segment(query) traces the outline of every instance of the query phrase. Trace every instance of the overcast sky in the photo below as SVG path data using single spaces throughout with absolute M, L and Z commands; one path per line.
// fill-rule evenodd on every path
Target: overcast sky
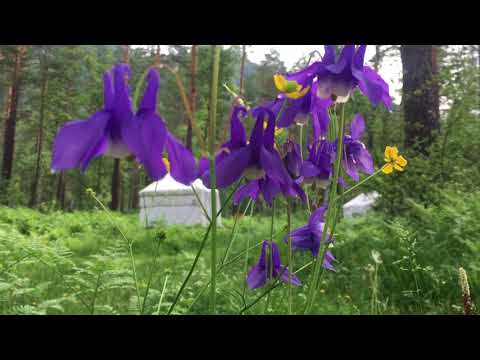
M 280 59 L 285 63 L 287 69 L 292 67 L 299 59 L 317 49 L 323 56 L 323 45 L 252 45 L 248 47 L 248 59 L 255 63 L 259 63 L 265 59 L 265 54 L 269 53 L 272 48 L 278 51 L 280 55 Z M 387 58 L 383 60 L 379 73 L 390 86 L 390 92 L 397 104 L 401 99 L 400 91 L 401 89 L 401 81 L 402 71 L 400 59 L 394 58 Z M 374 54 L 375 50 L 374 46 L 367 46 L 366 62 L 370 61 Z M 167 45 L 161 45 L 161 52 L 167 51 Z
M 253 45 L 248 48 L 248 56 L 249 60 L 256 63 L 260 63 L 265 58 L 265 54 L 269 53 L 272 48 L 278 51 L 281 59 L 285 64 L 287 68 L 292 67 L 299 59 L 317 49 L 323 56 L 323 45 Z M 380 74 L 389 85 L 391 94 L 397 103 L 401 100 L 400 96 L 402 69 L 400 59 L 385 58 L 379 71 Z M 366 62 L 369 62 L 375 54 L 375 50 L 374 46 L 367 46 Z

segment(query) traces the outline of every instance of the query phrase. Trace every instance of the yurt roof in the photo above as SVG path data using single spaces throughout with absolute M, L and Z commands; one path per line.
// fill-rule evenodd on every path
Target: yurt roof
M 189 185 L 187 186 L 178 182 L 168 173 L 164 178 L 159 181 L 152 183 L 142 190 L 140 192 L 140 196 L 144 195 L 163 193 L 190 194 L 194 192 Z M 198 179 L 192 184 L 197 192 L 210 192 L 210 189 L 205 187 L 200 179 Z

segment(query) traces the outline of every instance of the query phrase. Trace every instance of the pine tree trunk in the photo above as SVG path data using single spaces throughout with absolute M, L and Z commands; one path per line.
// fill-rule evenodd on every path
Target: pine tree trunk
M 242 56 L 240 74 L 240 90 L 239 95 L 242 96 L 244 95 L 244 76 L 246 57 L 246 45 L 242 45 Z
M 115 211 L 120 209 L 121 202 L 121 181 L 122 183 L 121 174 L 121 164 L 120 159 L 114 159 L 114 166 L 112 178 L 111 189 L 111 199 L 110 208 Z M 130 55 L 129 49 L 129 45 L 125 45 L 124 52 L 123 62 L 127 64 L 129 63 Z
M 37 136 L 37 150 L 36 163 L 33 180 L 32 182 L 31 195 L 29 203 L 29 207 L 35 207 L 37 203 L 38 189 L 40 178 L 40 173 L 42 154 L 43 147 L 44 125 L 45 99 L 46 95 L 48 78 L 47 75 L 48 68 L 46 66 L 43 70 L 42 79 L 41 90 L 39 122 L 39 126 Z
M 120 205 L 121 177 L 121 168 L 120 159 L 114 159 L 114 165 L 112 178 L 111 193 L 111 199 L 110 208 L 115 211 L 119 209 Z
M 58 206 L 61 208 L 59 209 L 65 210 L 65 199 L 66 185 L 65 172 L 61 171 L 58 178 L 57 187 L 56 197 Z
M 12 84 L 10 98 L 9 96 L 8 112 L 5 123 L 3 155 L 2 172 L 2 177 L 8 182 L 11 178 L 12 174 L 13 162 L 15 147 L 15 136 L 16 124 L 17 110 L 20 94 L 21 77 L 22 67 L 22 61 L 26 51 L 26 47 L 20 46 L 17 50 L 14 61 L 15 63 L 12 75 Z
M 136 163 L 134 163 L 133 166 L 132 190 L 131 201 L 131 208 L 134 209 L 138 209 L 139 207 L 139 195 L 140 177 L 140 173 L 138 167 Z
M 196 110 L 196 102 L 197 92 L 196 81 L 198 69 L 198 53 L 197 49 L 198 45 L 192 45 L 191 54 L 191 80 L 190 103 L 190 107 L 192 115 L 195 116 Z M 186 141 L 186 147 L 192 152 L 193 132 L 193 126 L 190 118 L 188 118 L 187 132 Z
M 433 143 L 436 132 L 440 127 L 439 100 L 439 89 L 436 77 L 438 73 L 438 66 L 435 46 L 431 45 L 403 45 L 400 47 L 403 69 L 403 97 L 402 99 L 405 117 L 405 147 L 417 147 L 420 152 L 424 154 L 428 153 L 428 147 Z

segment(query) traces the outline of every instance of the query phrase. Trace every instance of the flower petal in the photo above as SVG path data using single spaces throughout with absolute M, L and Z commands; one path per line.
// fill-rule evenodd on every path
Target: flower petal
M 393 172 L 394 166 L 393 167 L 392 163 L 390 163 L 386 164 L 382 169 L 382 172 L 386 174 L 391 174 Z
M 267 176 L 265 179 L 260 179 L 259 182 L 259 187 L 264 199 L 270 207 L 272 207 L 273 199 L 281 190 L 280 186 L 278 182 L 272 179 Z
M 279 271 L 279 274 L 282 281 L 288 284 L 289 282 L 289 271 L 287 267 L 283 266 L 282 265 Z M 298 278 L 295 274 L 292 273 L 291 276 L 291 282 L 292 286 L 300 286 L 301 284 L 300 280 Z
M 163 161 L 163 154 L 167 131 L 165 123 L 158 115 L 153 112 L 142 112 L 131 120 L 123 130 L 123 137 L 130 150 L 137 158 L 139 162 L 143 164 L 148 175 L 155 181 L 162 179 L 166 175 L 167 170 Z M 169 163 L 172 163 L 171 158 Z
M 245 147 L 235 150 L 234 150 L 220 161 L 216 161 L 216 184 L 218 189 L 226 188 L 240 179 L 244 171 L 249 165 L 251 157 L 251 151 L 249 147 Z M 204 174 L 203 179 L 205 186 L 210 187 L 210 173 L 208 172 Z
M 190 150 L 189 150 L 178 140 L 170 133 L 167 130 L 166 147 L 170 164 L 172 177 L 179 182 L 188 186 L 196 179 L 197 171 L 196 162 L 194 157 Z
M 357 169 L 358 168 L 365 173 L 370 175 L 374 173 L 374 162 L 372 157 L 366 148 L 362 146 L 359 152 L 355 154 L 354 153 L 354 157 L 356 162 Z
M 237 205 L 247 197 L 251 198 L 254 201 L 258 200 L 257 199 L 260 194 L 259 181 L 257 180 L 253 180 L 238 189 L 235 193 L 233 197 L 234 204 Z
M 396 161 L 398 157 L 398 149 L 395 147 L 386 146 L 385 151 L 385 158 L 387 162 L 390 161 Z
M 157 69 L 153 68 L 149 70 L 146 80 L 147 85 L 142 98 L 141 102 L 139 106 L 139 112 L 144 111 L 150 111 L 154 112 L 156 110 L 157 98 L 157 94 L 159 89 L 160 83 L 160 79 Z
M 262 167 L 265 171 L 268 176 L 277 181 L 283 184 L 291 185 L 292 180 L 285 167 L 279 155 L 276 151 L 269 151 L 262 146 L 260 153 L 260 162 Z
M 398 156 L 398 158 L 396 160 L 396 164 L 400 165 L 401 167 L 405 167 L 407 165 L 408 161 L 402 156 Z
M 362 115 L 360 114 L 356 114 L 353 119 L 351 125 L 351 136 L 353 140 L 361 140 L 364 134 L 365 128 L 365 123 Z
M 79 120 L 66 123 L 58 132 L 54 141 L 51 168 L 53 172 L 80 167 L 82 171 L 86 170 L 89 164 L 92 159 L 103 154 L 107 149 L 107 141 L 106 130 L 111 117 L 110 113 L 106 111 L 99 111 L 91 116 L 88 120 Z
M 266 271 L 257 264 L 251 268 L 247 276 L 246 283 L 251 290 L 263 287 L 266 283 L 267 279 L 267 275 Z
M 326 269 L 336 272 L 332 264 L 332 262 L 336 260 L 332 253 L 329 251 L 328 250 L 325 254 L 325 256 L 323 262 L 323 267 Z

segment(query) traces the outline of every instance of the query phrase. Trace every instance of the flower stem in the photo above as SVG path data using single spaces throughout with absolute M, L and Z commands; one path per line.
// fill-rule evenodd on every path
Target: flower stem
M 168 311 L 167 316 L 171 314 L 178 301 L 190 278 L 194 270 L 202 252 L 207 240 L 211 230 L 212 222 L 210 222 L 199 249 L 188 273 L 175 297 L 174 301 L 170 307 Z M 232 191 L 222 204 L 222 206 L 217 215 L 221 214 L 221 213 L 236 191 L 239 187 L 241 183 L 242 179 L 240 180 Z
M 326 216 L 326 220 L 323 231 L 320 246 L 323 245 L 323 249 L 315 262 L 313 271 L 304 314 L 308 314 L 313 306 L 317 292 L 317 288 L 320 276 L 320 270 L 322 267 L 325 255 L 328 249 L 328 245 L 326 242 L 327 233 L 329 228 L 335 225 L 331 222 L 336 220 L 333 216 L 335 212 L 335 201 L 337 196 L 338 180 L 341 168 L 341 163 L 343 152 L 345 120 L 345 107 L 342 103 L 342 111 L 338 131 L 338 138 L 336 159 L 334 169 L 334 173 L 329 193 L 328 200 L 329 204 Z
M 292 315 L 292 276 L 293 266 L 292 249 L 291 226 L 291 199 L 287 197 L 287 222 L 288 244 L 288 315 Z
M 216 184 L 215 161 L 215 144 L 217 108 L 217 104 L 218 86 L 221 46 L 217 45 L 212 45 L 213 57 L 212 81 L 211 85 L 209 116 L 209 142 L 210 164 L 211 199 L 211 212 L 212 216 L 211 229 L 211 276 L 210 299 L 209 305 L 211 314 L 215 314 L 216 308 L 216 274 L 217 256 L 216 249 L 217 245 L 216 241 L 217 223 L 217 197 Z
M 273 276 L 273 245 L 274 229 L 275 207 L 275 196 L 272 201 L 272 211 L 271 218 L 270 239 L 270 244 L 268 254 L 268 260 L 267 262 L 268 266 L 268 270 L 267 268 L 268 274 L 267 279 L 272 280 Z M 265 313 L 269 312 L 268 311 L 269 301 L 269 296 L 267 296 L 265 308 Z

